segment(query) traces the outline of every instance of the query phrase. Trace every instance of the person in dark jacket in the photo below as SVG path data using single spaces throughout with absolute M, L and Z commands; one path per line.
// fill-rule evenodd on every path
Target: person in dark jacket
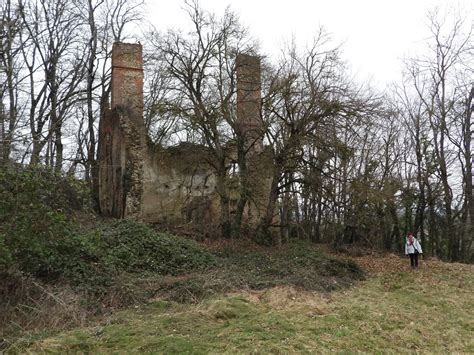
M 418 240 L 414 237 L 412 233 L 409 233 L 405 244 L 405 255 L 409 255 L 411 268 L 417 268 L 418 266 L 418 255 L 422 253 L 422 249 L 420 244 Z

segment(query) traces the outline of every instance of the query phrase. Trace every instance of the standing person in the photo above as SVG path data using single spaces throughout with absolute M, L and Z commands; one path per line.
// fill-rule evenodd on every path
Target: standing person
M 418 240 L 414 237 L 412 233 L 410 232 L 406 240 L 405 247 L 405 255 L 409 255 L 411 268 L 417 268 L 418 266 L 418 255 L 422 253 L 422 249 L 420 244 Z

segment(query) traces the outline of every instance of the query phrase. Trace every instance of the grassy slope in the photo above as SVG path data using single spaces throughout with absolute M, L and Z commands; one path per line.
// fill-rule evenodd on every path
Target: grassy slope
M 407 270 L 405 260 L 394 257 L 386 257 L 382 259 L 359 258 L 358 262 L 375 271 L 371 277 L 349 290 L 326 294 L 297 291 L 287 287 L 280 287 L 259 291 L 250 291 L 209 299 L 195 305 L 170 303 L 157 300 L 141 308 L 117 313 L 105 323 L 95 327 L 78 329 L 40 340 L 28 349 L 35 352 L 48 351 L 58 352 L 73 351 L 109 352 L 116 351 L 148 351 L 166 353 L 250 352 L 255 351 L 268 352 L 377 351 L 408 352 L 412 351 L 447 352 L 474 352 L 474 266 L 444 263 L 433 261 L 423 263 L 422 268 L 414 272 Z

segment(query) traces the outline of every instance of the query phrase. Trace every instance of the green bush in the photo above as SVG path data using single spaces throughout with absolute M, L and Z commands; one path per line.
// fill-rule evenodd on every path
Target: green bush
M 6 269 L 10 266 L 12 261 L 10 252 L 6 245 L 5 244 L 5 239 L 4 235 L 0 234 L 0 270 L 2 269 Z
M 76 227 L 70 217 L 73 211 L 82 207 L 83 203 L 76 187 L 72 185 L 72 179 L 67 179 L 45 168 L 24 168 L 17 166 L 10 166 L 0 171 L 0 232 L 3 236 L 0 242 L 0 255 L 7 255 L 0 258 L 5 259 L 22 271 L 29 273 L 35 276 L 47 279 L 55 278 L 63 274 L 73 260 L 86 252 L 82 247 L 82 241 Z
M 364 279 L 364 272 L 352 261 L 324 256 L 312 245 L 306 242 L 289 243 L 279 250 L 268 249 L 249 251 L 244 250 L 230 251 L 224 251 L 221 255 L 226 282 L 241 287 L 248 287 L 254 289 L 261 289 L 281 285 L 289 285 L 300 288 L 311 290 L 329 291 L 352 284 L 356 280 Z
M 205 251 L 196 243 L 190 240 L 157 232 L 144 224 L 127 220 L 116 221 L 113 225 L 106 227 L 99 233 L 97 243 L 102 245 L 103 254 L 101 256 L 104 264 L 115 269 L 129 272 L 148 271 L 164 274 L 175 275 L 209 267 L 215 264 L 214 256 Z

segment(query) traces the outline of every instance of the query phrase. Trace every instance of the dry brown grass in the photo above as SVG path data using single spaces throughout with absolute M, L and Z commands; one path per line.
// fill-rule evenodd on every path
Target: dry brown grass
M 324 314 L 327 310 L 331 297 L 329 293 L 318 292 L 314 291 L 300 290 L 290 286 L 279 286 L 263 290 L 244 291 L 233 293 L 228 293 L 226 297 L 242 297 L 251 302 L 256 304 L 260 304 L 279 310 L 285 309 L 289 307 L 308 306 L 312 308 L 320 314 Z
M 87 323 L 86 320 L 92 315 L 93 311 L 84 306 L 85 295 L 77 292 L 65 284 L 58 284 L 54 286 L 43 284 L 36 279 L 17 274 L 5 276 L 0 283 L 0 294 L 2 294 L 2 301 L 0 311 L 0 338 L 5 338 L 15 334 L 30 335 L 46 329 L 65 329 L 75 326 L 83 326 Z

